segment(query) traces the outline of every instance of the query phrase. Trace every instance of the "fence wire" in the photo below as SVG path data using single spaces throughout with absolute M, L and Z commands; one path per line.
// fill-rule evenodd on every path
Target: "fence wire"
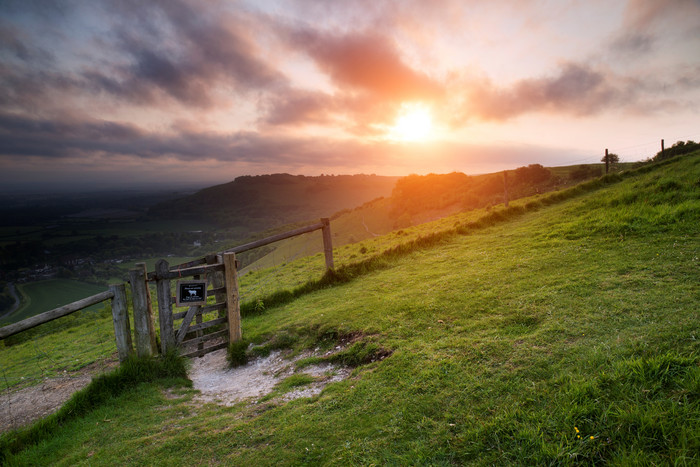
M 241 302 L 253 302 L 261 300 L 266 296 L 284 289 L 292 289 L 303 284 L 312 279 L 320 277 L 325 272 L 325 261 L 322 252 L 323 244 L 320 230 L 300 235 L 277 245 L 272 252 L 244 269 L 240 273 Z
M 110 306 L 106 305 L 101 311 L 81 311 L 9 337 L 0 342 L 0 433 L 22 427 L 57 410 L 71 395 L 88 384 L 94 376 L 103 374 L 113 368 L 118 363 Z

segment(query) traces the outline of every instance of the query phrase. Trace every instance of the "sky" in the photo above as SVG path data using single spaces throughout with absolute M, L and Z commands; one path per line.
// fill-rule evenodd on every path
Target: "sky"
M 104 188 L 209 185 L 230 181 L 238 176 L 270 173 L 407 175 L 458 171 L 470 174 L 492 172 L 535 163 L 556 166 L 599 162 L 606 148 L 628 163 L 655 155 L 663 138 L 667 147 L 679 140 L 700 140 L 700 0 L 341 0 L 164 0 L 160 1 L 0 0 L 0 191 L 90 190 Z

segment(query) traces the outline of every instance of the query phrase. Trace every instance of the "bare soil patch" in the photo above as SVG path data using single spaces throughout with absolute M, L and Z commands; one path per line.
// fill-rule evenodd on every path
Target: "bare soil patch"
M 329 364 L 310 365 L 301 369 L 296 369 L 295 363 L 300 359 L 315 355 L 310 351 L 291 358 L 284 358 L 290 354 L 275 350 L 267 357 L 257 359 L 237 368 L 230 368 L 226 359 L 226 349 L 210 353 L 194 361 L 189 373 L 194 388 L 200 391 L 197 400 L 204 402 L 210 402 L 228 406 L 246 400 L 257 400 L 272 392 L 277 384 L 292 375 L 303 373 L 312 376 L 316 381 L 281 395 L 281 399 L 286 401 L 303 397 L 312 397 L 319 394 L 326 385 L 348 378 L 353 369 Z
M 88 385 L 94 376 L 114 368 L 118 364 L 114 359 L 106 362 L 98 362 L 87 366 L 76 372 L 68 373 L 64 376 L 44 379 L 40 384 L 14 390 L 10 389 L 0 393 L 0 433 L 14 429 L 20 428 L 49 415 L 55 412 L 76 392 Z

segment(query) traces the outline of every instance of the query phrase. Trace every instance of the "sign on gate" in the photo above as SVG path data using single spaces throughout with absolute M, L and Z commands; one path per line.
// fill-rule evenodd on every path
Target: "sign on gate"
M 177 281 L 177 287 L 176 302 L 177 306 L 183 306 L 204 305 L 206 304 L 207 284 L 207 280 L 190 280 L 186 281 Z

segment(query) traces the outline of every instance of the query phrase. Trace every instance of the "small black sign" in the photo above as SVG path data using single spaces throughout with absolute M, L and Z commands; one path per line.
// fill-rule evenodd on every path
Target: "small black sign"
M 191 281 L 178 281 L 177 286 L 176 302 L 177 306 L 202 305 L 206 304 L 206 296 L 207 282 L 204 280 L 195 280 Z

